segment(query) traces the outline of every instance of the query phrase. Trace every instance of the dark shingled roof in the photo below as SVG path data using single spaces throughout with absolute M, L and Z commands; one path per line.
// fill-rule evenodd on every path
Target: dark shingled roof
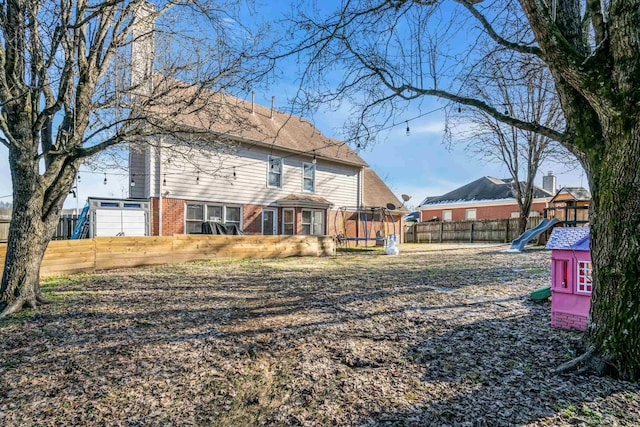
M 500 179 L 486 176 L 479 179 L 440 196 L 427 197 L 419 206 L 451 203 L 486 200 L 492 200 L 515 199 L 514 193 L 512 189 L 512 179 Z M 539 187 L 534 187 L 534 198 L 552 197 L 553 194 Z

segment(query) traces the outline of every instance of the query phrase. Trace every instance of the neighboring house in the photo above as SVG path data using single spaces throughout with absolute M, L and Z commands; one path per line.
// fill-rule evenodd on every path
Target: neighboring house
M 513 179 L 500 179 L 486 176 L 440 196 L 428 197 L 418 206 L 421 221 L 430 221 L 436 218 L 440 221 L 451 221 L 514 218 L 519 217 L 519 208 L 512 185 Z M 553 194 L 545 189 L 534 187 L 533 201 L 532 202 L 530 216 L 541 216 Z
M 549 202 L 549 206 L 545 211 L 545 217 L 550 219 L 555 218 L 566 223 L 564 225 L 580 225 L 589 222 L 589 207 L 591 200 L 591 195 L 589 191 L 582 187 L 564 187 L 559 190 Z
M 592 291 L 592 265 L 589 247 L 590 239 L 588 227 L 578 227 L 576 228 L 555 228 L 545 248 L 552 250 L 551 261 L 551 289 L 552 293 L 551 318 L 551 326 L 564 329 L 571 329 L 586 330 Z
M 307 120 L 233 97 L 210 92 L 202 93 L 226 104 L 228 114 L 234 115 L 234 122 L 245 124 L 231 133 L 225 128 L 226 124 L 213 121 L 209 115 L 178 117 L 185 125 L 200 126 L 207 130 L 224 134 L 225 145 L 215 141 L 186 149 L 178 139 L 168 136 L 158 138 L 154 145 L 130 152 L 131 197 L 149 199 L 151 203 L 151 235 L 170 235 L 182 233 L 200 233 L 204 220 L 238 225 L 246 234 L 285 235 L 302 234 L 335 235 L 334 224 L 335 211 L 340 207 L 383 207 L 390 203 L 399 208 L 402 204 L 366 163 L 346 143 L 325 136 Z M 406 209 L 396 209 L 397 230 L 401 229 L 400 220 Z

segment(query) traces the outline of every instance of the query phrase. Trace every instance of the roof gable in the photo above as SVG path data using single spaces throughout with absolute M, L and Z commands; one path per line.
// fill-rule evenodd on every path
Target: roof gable
M 365 207 L 385 207 L 390 203 L 396 206 L 396 210 L 400 212 L 408 212 L 408 210 L 398 199 L 380 177 L 376 174 L 374 170 L 365 166 L 363 174 L 363 203 Z
M 587 201 L 591 200 L 591 196 L 590 192 L 586 189 L 582 187 L 562 187 L 553 197 L 551 202 L 555 201 L 558 196 L 563 195 L 567 195 L 571 196 L 573 201 Z M 568 198 L 563 200 L 569 200 Z

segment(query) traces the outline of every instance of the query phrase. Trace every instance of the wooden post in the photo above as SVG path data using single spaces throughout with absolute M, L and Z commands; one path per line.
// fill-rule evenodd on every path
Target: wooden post
M 509 241 L 509 227 L 510 221 L 509 219 L 505 219 L 505 243 L 508 243 Z
M 470 242 L 473 243 L 474 238 L 473 233 L 474 235 L 474 223 L 472 220 L 470 223 Z
M 440 224 L 440 240 L 439 238 L 440 243 L 443 243 L 443 234 L 444 222 L 443 220 Z

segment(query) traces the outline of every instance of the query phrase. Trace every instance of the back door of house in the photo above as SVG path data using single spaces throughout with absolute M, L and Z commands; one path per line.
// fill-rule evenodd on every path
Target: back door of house
M 277 235 L 277 209 L 263 209 L 262 214 L 262 235 Z

